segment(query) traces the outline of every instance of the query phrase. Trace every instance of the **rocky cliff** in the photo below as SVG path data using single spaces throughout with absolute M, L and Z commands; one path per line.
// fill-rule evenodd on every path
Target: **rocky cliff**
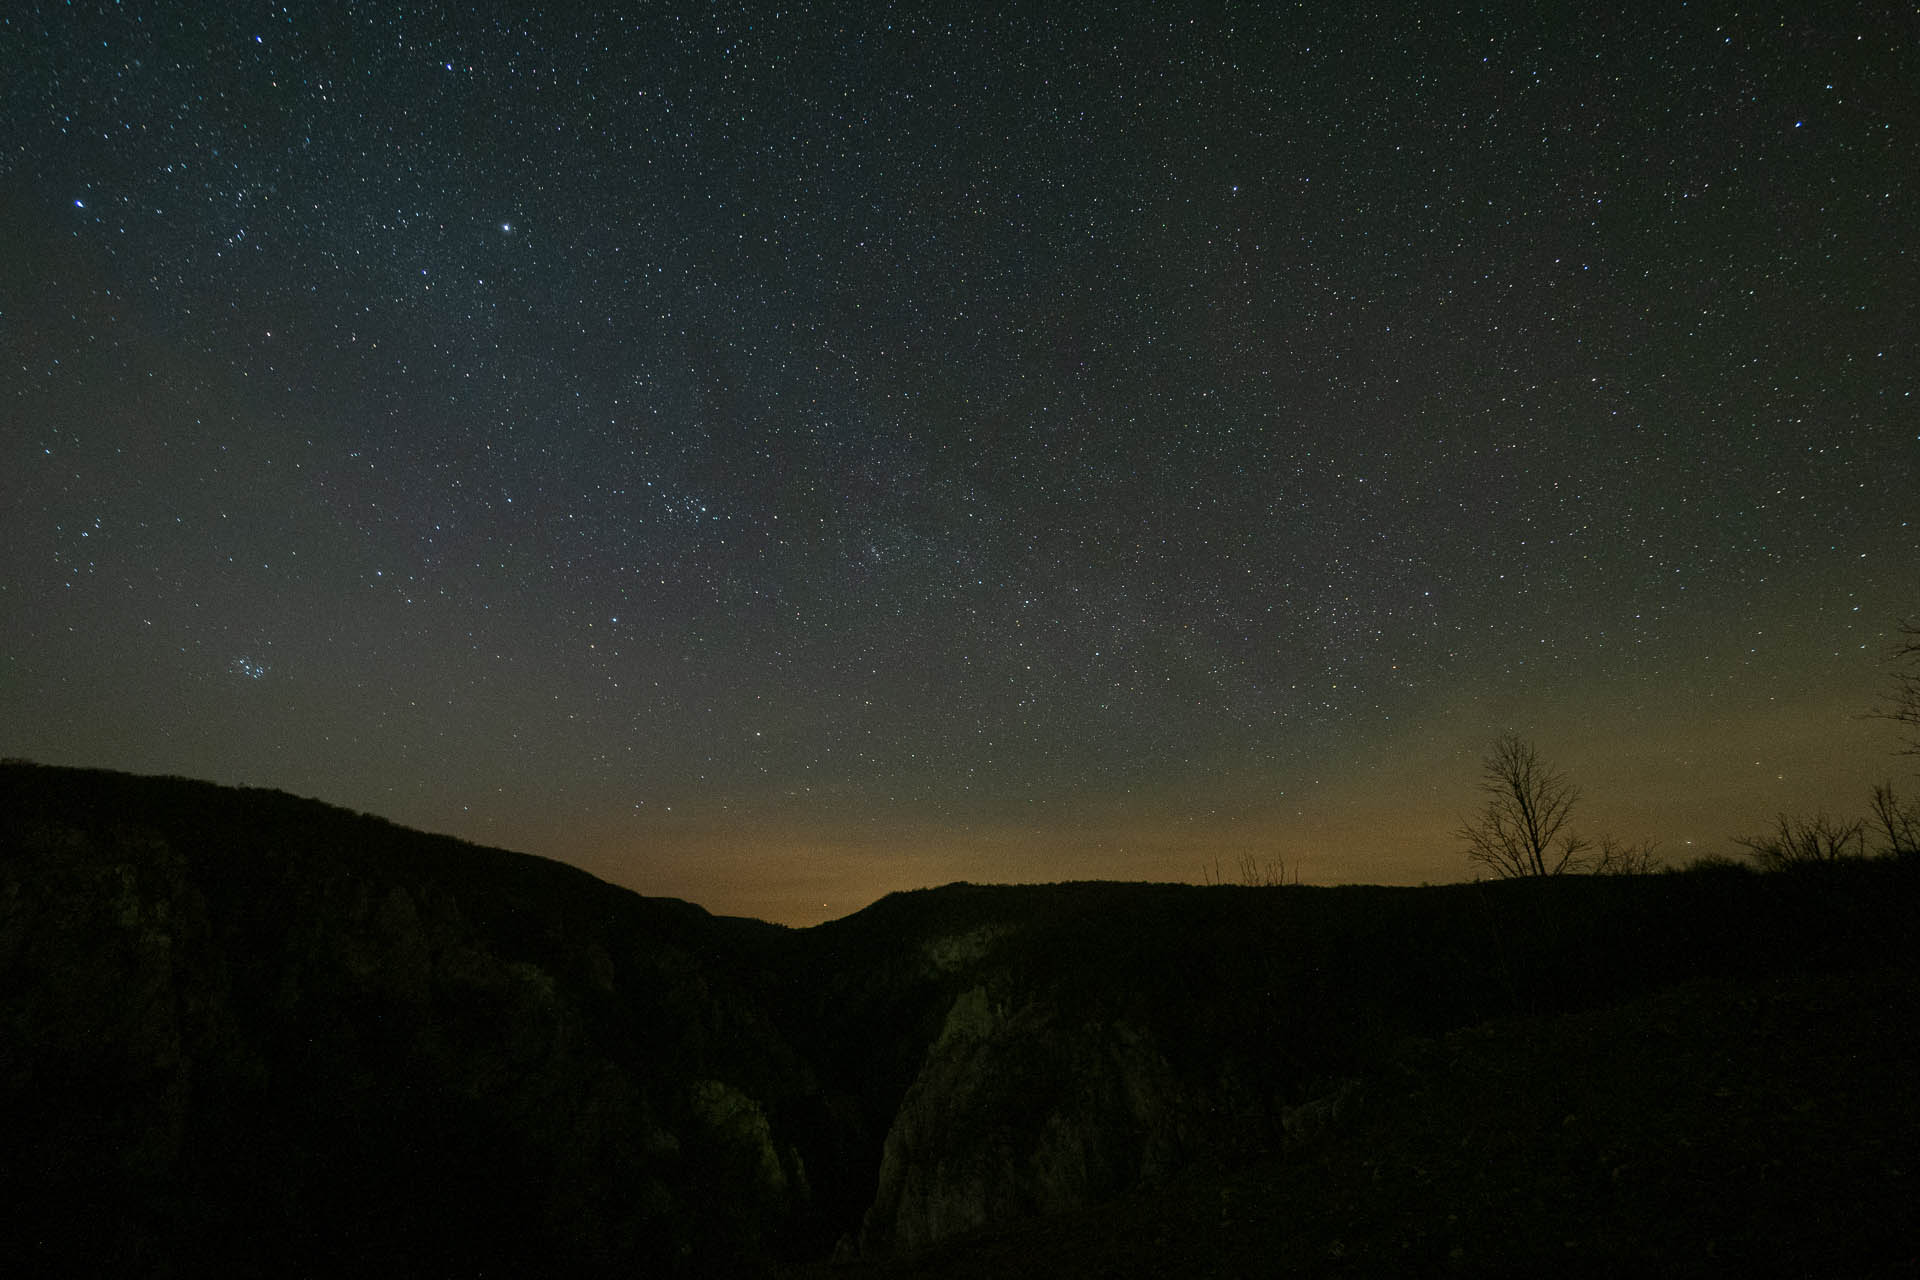
M 769 1119 L 821 1097 L 820 1085 L 738 977 L 739 958 L 779 931 L 619 892 L 559 864 L 461 845 L 274 793 L 225 790 L 195 783 L 7 766 L 0 806 L 0 1126 L 9 1136 L 0 1172 L 6 1252 L 40 1272 L 281 1267 L 437 1274 L 521 1267 L 589 1274 L 647 1268 L 702 1275 L 809 1247 L 811 1195 L 803 1159 Z
M 1409 1048 L 1497 1019 L 1537 1020 L 1639 998 L 1686 980 L 1747 981 L 1914 965 L 1915 867 L 1867 864 L 1819 878 L 1720 874 L 1423 889 L 1248 889 L 1106 884 L 950 887 L 892 896 L 845 920 L 793 931 L 620 891 L 560 864 L 440 838 L 278 793 L 16 764 L 0 766 L 0 1249 L 38 1273 L 229 1271 L 763 1275 L 829 1257 L 870 1265 L 984 1229 L 1061 1214 L 1301 1154 L 1373 1114 Z

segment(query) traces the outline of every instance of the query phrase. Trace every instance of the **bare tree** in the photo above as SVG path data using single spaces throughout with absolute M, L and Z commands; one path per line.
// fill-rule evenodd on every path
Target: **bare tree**
M 1849 857 L 1864 856 L 1864 822 L 1859 820 L 1847 824 L 1832 820 L 1823 812 L 1810 819 L 1792 818 L 1785 814 L 1778 815 L 1775 832 L 1754 836 L 1736 838 L 1735 843 L 1746 849 L 1751 857 L 1764 868 L 1779 869 L 1807 864 L 1837 862 Z
M 1262 859 L 1252 854 L 1241 854 L 1238 863 L 1238 884 L 1247 887 L 1268 887 L 1300 883 L 1298 865 L 1291 865 L 1281 854 Z M 1217 857 L 1209 867 L 1203 867 L 1203 880 L 1209 887 L 1229 883 Z
M 1532 744 L 1510 734 L 1499 738 L 1483 762 L 1481 789 L 1488 799 L 1478 815 L 1465 821 L 1455 834 L 1466 846 L 1469 859 L 1484 866 L 1500 879 L 1555 875 L 1582 870 L 1587 842 L 1565 829 L 1581 792 L 1563 773 L 1548 766 Z
M 1900 753 L 1920 757 L 1920 624 L 1902 623 L 1899 628 L 1901 638 L 1890 655 L 1895 666 L 1887 699 L 1871 714 L 1896 723 L 1904 740 Z M 1866 830 L 1876 829 L 1883 846 L 1877 851 L 1885 856 L 1904 857 L 1920 856 L 1920 802 L 1901 801 L 1890 780 L 1873 787 L 1870 804 L 1871 824 L 1858 823 L 1857 841 L 1864 853 Z M 1783 816 L 1780 829 L 1783 836 L 1788 830 Z M 1740 841 L 1750 849 L 1758 852 L 1751 841 Z
M 1900 628 L 1902 639 L 1894 650 L 1893 659 L 1896 665 L 1890 697 L 1879 714 L 1901 726 L 1901 731 L 1906 740 L 1903 754 L 1920 755 L 1920 625 L 1905 622 Z
M 1663 862 L 1657 852 L 1657 842 L 1649 839 L 1636 842 L 1625 841 L 1610 835 L 1600 837 L 1598 852 L 1592 860 L 1591 872 L 1597 875 L 1644 875 L 1654 873 Z
M 1898 797 L 1890 782 L 1876 785 L 1872 790 L 1871 807 L 1874 821 L 1884 842 L 1883 854 L 1896 857 L 1911 857 L 1920 854 L 1920 803 L 1906 804 Z

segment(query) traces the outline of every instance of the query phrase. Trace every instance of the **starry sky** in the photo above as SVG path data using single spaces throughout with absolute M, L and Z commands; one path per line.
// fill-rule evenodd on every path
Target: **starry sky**
M 1870 783 L 1913 773 L 1870 710 L 1885 692 L 1898 622 L 1920 617 L 1920 19 L 1912 5 L 1499 5 L 1455 12 L 1428 5 L 676 5 L 28 3 L 0 19 L 0 754 L 282 788 L 465 838 L 565 859 L 626 887 L 795 924 L 843 915 L 892 890 L 955 880 L 1202 879 L 1214 865 L 1283 857 L 1304 882 L 1456 880 L 1472 870 L 1454 838 L 1491 738 L 1517 731 L 1586 789 L 1576 826 L 1656 841 L 1674 859 L 1721 852 L 1783 811 L 1862 812 Z

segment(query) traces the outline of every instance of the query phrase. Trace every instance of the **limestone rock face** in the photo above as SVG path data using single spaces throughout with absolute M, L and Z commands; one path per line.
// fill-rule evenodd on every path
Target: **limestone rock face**
M 960 993 L 896 1115 L 885 1141 L 877 1192 L 863 1228 L 862 1251 L 877 1255 L 910 1250 L 989 1223 L 1084 1206 L 1165 1176 L 1185 1164 L 1204 1129 L 1204 1101 L 1192 1097 L 1147 1035 L 1123 1023 L 1079 1020 L 1039 999 L 1012 1009 L 978 986 Z

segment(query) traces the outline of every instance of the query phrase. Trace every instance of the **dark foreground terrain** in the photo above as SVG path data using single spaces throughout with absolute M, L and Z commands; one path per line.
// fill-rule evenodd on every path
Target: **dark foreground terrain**
M 1665 875 L 1395 889 L 1146 885 L 953 886 L 890 897 L 845 920 L 794 931 L 617 890 L 567 866 L 415 832 L 279 793 L 13 763 L 0 766 L 0 1253 L 12 1274 L 578 1274 L 973 1276 L 1539 1274 L 1914 1275 L 1920 1068 L 1919 866 L 1856 862 L 1764 877 L 1728 868 Z

